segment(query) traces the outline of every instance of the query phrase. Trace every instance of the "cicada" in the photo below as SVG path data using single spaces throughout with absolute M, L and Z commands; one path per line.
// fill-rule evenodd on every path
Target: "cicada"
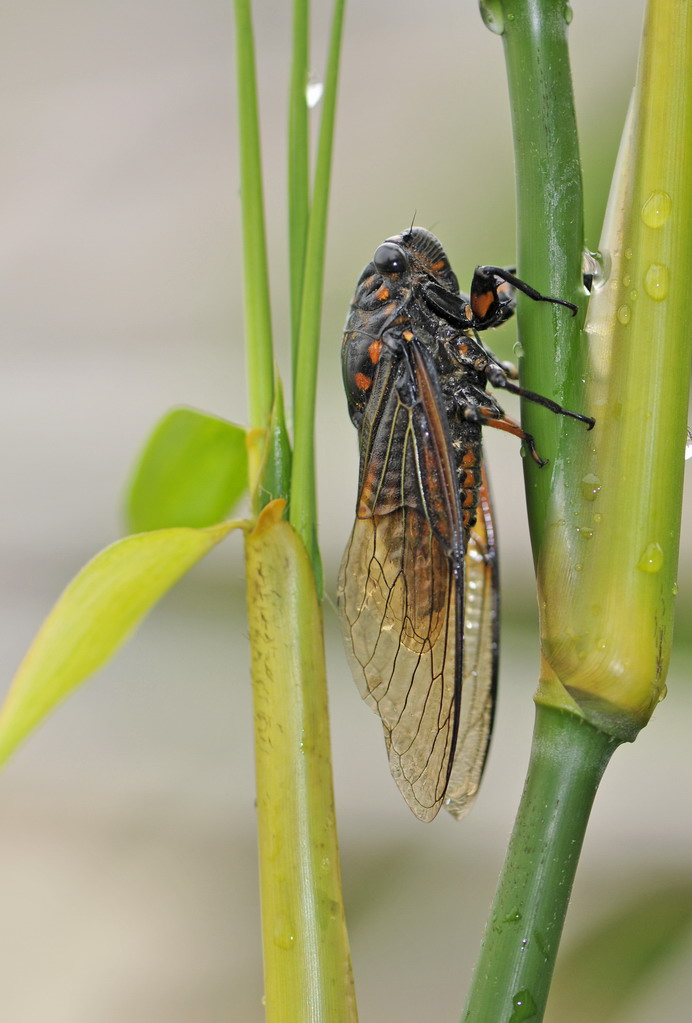
M 423 821 L 433 820 L 442 805 L 457 819 L 467 812 L 478 790 L 490 740 L 498 666 L 498 568 L 494 525 L 482 453 L 481 427 L 493 426 L 520 437 L 539 466 L 543 464 L 532 437 L 506 415 L 486 386 L 501 388 L 593 426 L 594 421 L 515 384 L 516 370 L 498 360 L 480 341 L 478 332 L 498 325 L 514 314 L 516 289 L 533 299 L 577 309 L 568 302 L 542 295 L 503 267 L 477 267 L 469 296 L 463 295 L 440 242 L 426 229 L 414 227 L 381 243 L 359 279 L 342 338 L 342 366 L 350 416 L 359 434 L 360 462 L 356 521 L 341 564 L 337 593 L 349 661 L 362 697 L 381 717 L 391 772 L 410 809 Z

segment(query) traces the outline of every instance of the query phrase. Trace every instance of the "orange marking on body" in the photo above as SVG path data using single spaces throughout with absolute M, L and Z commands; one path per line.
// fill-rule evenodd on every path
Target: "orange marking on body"
M 382 344 L 382 340 L 375 340 L 370 345 L 368 349 L 368 353 L 371 361 L 375 366 L 378 362 L 381 354 Z
M 413 333 L 409 330 L 407 330 L 403 332 L 402 336 L 405 341 L 410 342 L 413 340 Z
M 472 449 L 467 449 L 461 460 L 462 466 L 466 468 L 476 465 L 477 461 L 476 455 Z
M 470 491 L 465 494 L 462 504 L 462 508 L 469 508 L 474 507 L 476 502 L 475 497 L 472 491 Z
M 468 489 L 473 488 L 476 484 L 476 477 L 473 471 L 467 469 L 462 485 L 463 489 Z
M 459 346 L 459 350 L 462 355 L 466 354 L 468 351 L 468 344 L 462 342 Z
M 431 269 L 434 271 L 438 272 L 443 269 L 446 265 L 446 261 L 444 259 L 440 259 L 434 264 L 432 264 Z
M 382 285 L 375 294 L 376 298 L 382 301 L 386 301 L 389 297 L 389 289 L 384 285 Z
M 489 309 L 495 300 L 494 292 L 491 290 L 481 293 L 477 293 L 471 296 L 471 306 L 476 316 L 481 317 L 485 317 Z
M 473 312 L 470 305 L 467 304 L 465 307 L 465 316 L 467 320 L 472 320 L 473 318 Z
M 373 379 L 360 372 L 355 374 L 354 380 L 356 385 L 359 390 L 363 391 L 367 391 L 371 387 Z

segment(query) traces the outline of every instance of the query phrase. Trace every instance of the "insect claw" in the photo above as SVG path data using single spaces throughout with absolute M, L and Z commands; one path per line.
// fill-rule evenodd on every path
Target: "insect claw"
M 532 435 L 524 432 L 523 439 L 528 449 L 531 456 L 538 466 L 541 468 L 549 464 L 549 460 L 543 460 L 536 448 L 534 439 Z

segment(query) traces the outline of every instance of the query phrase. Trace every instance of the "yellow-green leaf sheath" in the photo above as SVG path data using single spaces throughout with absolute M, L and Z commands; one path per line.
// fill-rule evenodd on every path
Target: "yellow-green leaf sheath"
M 247 587 L 254 697 L 257 794 L 264 952 L 266 1023 L 295 1023 L 299 1021 L 354 1023 L 357 1019 L 341 889 L 333 799 L 322 622 L 310 560 L 297 532 L 282 518 L 284 501 L 274 501 L 262 511 L 256 529 L 246 537 Z
M 692 145 L 692 10 L 688 3 L 650 0 L 637 85 L 601 243 L 612 259 L 610 279 L 591 299 L 586 327 L 589 334 L 589 363 L 586 375 L 586 409 L 597 421 L 578 456 L 555 465 L 553 479 L 557 481 L 539 559 L 543 662 L 539 701 L 575 711 L 598 727 L 621 739 L 633 739 L 664 694 L 671 641 L 678 552 L 691 354 L 689 268 L 692 262 Z

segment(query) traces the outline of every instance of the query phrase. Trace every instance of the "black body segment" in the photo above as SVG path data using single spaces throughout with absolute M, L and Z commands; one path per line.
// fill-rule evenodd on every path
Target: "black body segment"
M 468 297 L 463 295 L 440 242 L 426 229 L 413 227 L 381 244 L 361 275 L 344 330 L 342 366 L 350 416 L 359 433 L 360 463 L 356 522 L 341 565 L 337 593 L 349 660 L 361 695 L 381 717 L 392 775 L 413 812 L 422 820 L 431 820 L 443 805 L 457 818 L 466 813 L 478 789 L 490 739 L 498 661 L 498 572 L 492 513 L 482 458 L 481 427 L 488 424 L 523 438 L 535 460 L 543 465 L 531 437 L 507 416 L 487 389 L 488 382 L 593 425 L 593 420 L 564 410 L 554 402 L 510 383 L 517 375 L 482 345 L 477 332 L 505 321 L 513 314 L 516 288 L 537 300 L 568 304 L 542 295 L 500 267 L 478 267 Z

